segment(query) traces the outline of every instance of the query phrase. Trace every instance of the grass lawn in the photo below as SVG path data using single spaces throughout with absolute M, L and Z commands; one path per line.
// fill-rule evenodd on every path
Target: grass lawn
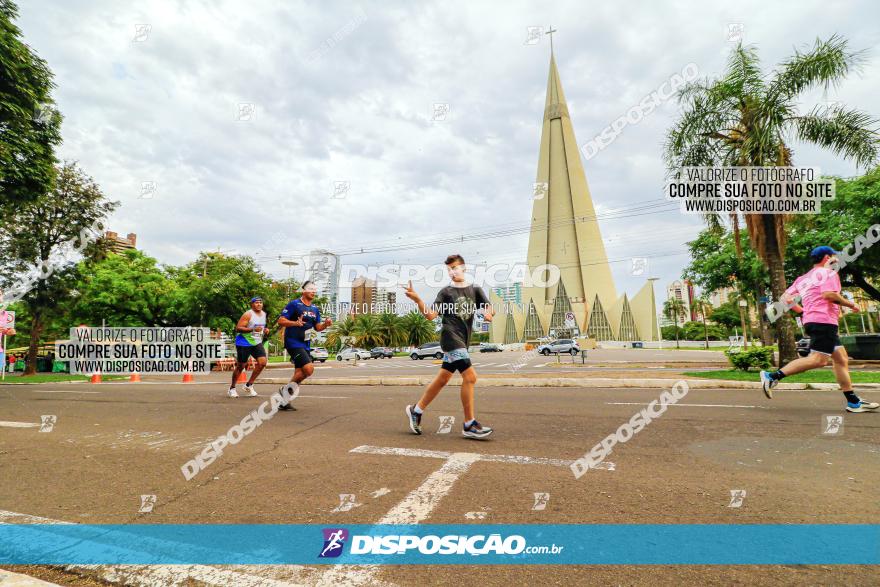
M 662 350 L 706 350 L 713 351 L 722 352 L 728 349 L 725 347 L 711 347 L 707 349 L 703 346 L 686 346 L 676 347 L 674 341 L 670 343 L 669 341 L 664 341 Z M 646 350 L 661 350 L 661 349 L 652 348 Z
M 58 382 L 81 381 L 88 381 L 91 377 L 84 375 L 71 374 L 63 373 L 43 373 L 27 376 L 23 376 L 18 373 L 11 374 L 7 373 L 5 379 L 2 383 L 7 384 L 49 383 Z M 128 379 L 128 376 L 120 375 L 105 375 L 101 377 L 103 381 Z
M 759 381 L 758 372 L 746 372 L 735 370 L 718 370 L 716 371 L 687 372 L 683 374 L 690 377 L 742 381 Z M 789 383 L 835 383 L 834 373 L 829 369 L 811 371 L 787 377 L 782 382 Z M 880 383 L 880 371 L 850 371 L 853 383 Z
M 682 346 L 676 349 L 674 341 L 668 341 L 664 340 L 662 350 L 707 350 L 721 352 L 726 351 L 728 347 L 711 347 L 707 349 L 703 346 Z M 777 350 L 776 344 L 765 348 L 771 348 L 775 353 Z M 649 350 L 658 350 L 653 348 Z

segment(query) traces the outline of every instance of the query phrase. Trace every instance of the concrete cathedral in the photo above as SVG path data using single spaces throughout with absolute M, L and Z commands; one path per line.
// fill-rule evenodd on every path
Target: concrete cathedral
M 522 287 L 522 304 L 507 304 L 493 291 L 489 297 L 498 312 L 490 327 L 490 341 L 505 344 L 534 341 L 543 337 L 554 336 L 558 338 L 585 336 L 601 341 L 651 341 L 657 338 L 657 316 L 652 282 L 647 282 L 631 299 L 625 294 L 618 296 L 606 254 L 552 49 L 544 113 L 527 261 L 530 272 L 545 264 L 558 266 L 561 280 L 548 287 Z

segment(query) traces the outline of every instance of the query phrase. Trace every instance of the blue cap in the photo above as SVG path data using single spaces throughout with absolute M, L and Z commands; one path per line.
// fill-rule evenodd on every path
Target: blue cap
M 819 262 L 827 255 L 837 255 L 840 253 L 829 246 L 820 246 L 815 248 L 811 251 L 810 256 L 815 262 Z
M 257 297 L 253 297 L 250 301 L 250 303 L 253 303 L 258 301 L 262 301 L 262 298 L 258 296 Z

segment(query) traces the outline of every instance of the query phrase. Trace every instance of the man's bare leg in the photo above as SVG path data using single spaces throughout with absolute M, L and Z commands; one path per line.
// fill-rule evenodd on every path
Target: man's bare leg
M 853 387 L 848 368 L 848 355 L 844 347 L 840 346 L 834 349 L 832 356 L 834 374 L 837 382 L 842 392 L 852 391 Z
M 787 376 L 826 366 L 830 356 L 814 351 L 806 357 L 802 357 L 795 360 L 785 366 L 780 370 Z
M 267 357 L 260 357 L 257 361 L 257 363 L 246 385 L 249 387 L 253 386 L 255 381 L 267 364 Z M 238 375 L 233 375 L 233 381 L 234 383 Z
M 475 419 L 474 408 L 474 390 L 477 377 L 474 367 L 470 367 L 462 373 L 461 398 L 465 421 L 468 422 Z
M 292 382 L 298 384 L 305 380 L 313 374 L 314 369 L 313 365 L 309 363 L 305 365 L 301 368 L 296 368 L 293 375 L 290 380 Z
M 232 378 L 230 386 L 230 389 L 235 389 L 236 387 L 238 378 L 244 369 L 245 365 L 236 361 L 234 369 L 232 373 Z
M 430 403 L 434 400 L 441 390 L 445 387 L 452 377 L 452 373 L 444 369 L 440 369 L 438 374 L 425 390 L 417 405 L 420 410 L 425 410 Z

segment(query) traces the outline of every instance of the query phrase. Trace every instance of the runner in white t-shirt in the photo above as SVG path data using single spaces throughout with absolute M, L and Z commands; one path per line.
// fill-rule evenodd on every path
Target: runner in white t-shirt
M 267 316 L 263 308 L 263 300 L 259 297 L 255 297 L 250 300 L 251 309 L 243 314 L 236 325 L 236 362 L 232 377 L 231 386 L 226 395 L 232 398 L 238 397 L 236 386 L 238 378 L 242 371 L 246 369 L 249 358 L 254 357 L 256 365 L 245 387 L 245 393 L 249 396 L 254 397 L 258 395 L 253 386 L 257 378 L 267 363 L 267 356 L 263 343 L 266 332 Z

